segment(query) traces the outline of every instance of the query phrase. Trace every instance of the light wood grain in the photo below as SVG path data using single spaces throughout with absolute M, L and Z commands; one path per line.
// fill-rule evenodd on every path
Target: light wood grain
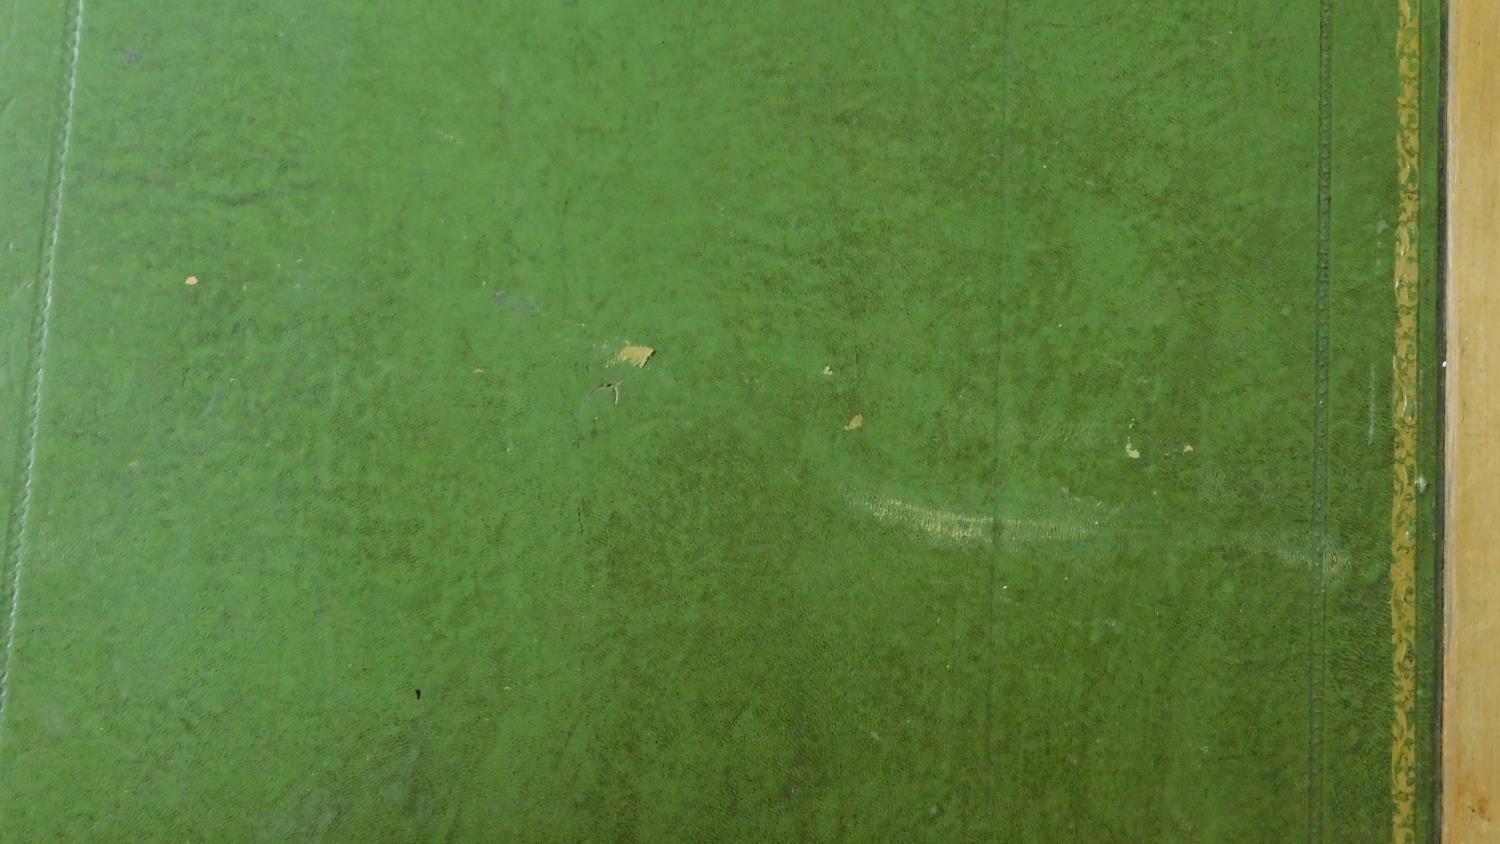
M 1496 290 L 1500 269 L 1500 3 L 1495 0 L 1452 0 L 1450 5 L 1449 148 L 1449 256 L 1447 380 L 1447 514 L 1443 763 L 1444 840 L 1463 843 L 1500 841 L 1500 520 L 1496 514 L 1500 507 L 1500 296 Z

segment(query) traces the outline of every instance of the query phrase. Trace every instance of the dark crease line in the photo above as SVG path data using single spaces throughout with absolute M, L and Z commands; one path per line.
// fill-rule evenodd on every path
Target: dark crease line
M 983 754 L 986 770 L 992 776 L 999 767 L 993 758 L 996 685 L 997 674 L 995 664 L 998 636 L 998 569 L 1003 546 L 1003 524 L 1001 502 L 1003 491 L 1001 438 L 1004 388 L 1004 333 L 1006 252 L 1008 247 L 1012 180 L 1007 170 L 1011 157 L 1009 145 L 1012 104 L 1012 36 L 1013 18 L 1010 0 L 1001 0 L 1001 59 L 1000 123 L 998 162 L 1001 179 L 998 263 L 1000 271 L 995 298 L 996 357 L 994 414 L 992 424 L 993 469 L 990 486 L 993 506 L 989 560 L 985 659 L 986 683 Z M 992 779 L 985 786 L 992 796 L 998 790 Z M 968 814 L 966 810 L 961 822 L 967 827 Z
M 1436 101 L 1435 197 L 1432 223 L 1435 233 L 1434 266 L 1433 347 L 1440 364 L 1432 376 L 1434 383 L 1433 464 L 1440 479 L 1434 486 L 1433 506 L 1433 570 L 1432 579 L 1434 619 L 1447 618 L 1448 597 L 1445 593 L 1447 501 L 1446 489 L 1448 392 L 1444 367 L 1448 354 L 1448 199 L 1447 195 L 1449 146 L 1447 132 L 1449 54 L 1447 48 L 1449 31 L 1447 3 L 1439 0 L 1434 39 L 1437 44 Z M 1443 728 L 1446 652 L 1444 636 L 1429 633 L 1434 659 L 1432 711 L 1433 735 L 1429 750 L 1433 789 L 1430 807 L 1432 838 L 1435 842 L 1443 827 Z M 1419 21 L 1423 11 L 1420 1 L 1416 6 Z
M 1315 382 L 1313 416 L 1313 482 L 1314 518 L 1318 544 L 1310 571 L 1309 617 L 1309 666 L 1308 839 L 1315 842 L 1324 839 L 1324 749 L 1326 658 L 1326 599 L 1325 562 L 1328 551 L 1328 408 L 1329 396 L 1332 133 L 1333 88 L 1332 79 L 1332 0 L 1319 0 L 1319 80 L 1317 202 L 1317 239 L 1315 313 Z

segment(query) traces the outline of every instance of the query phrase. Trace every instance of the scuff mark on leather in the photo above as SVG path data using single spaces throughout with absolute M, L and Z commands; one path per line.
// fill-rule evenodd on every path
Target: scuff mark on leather
M 613 363 L 627 363 L 638 368 L 644 368 L 655 353 L 655 349 L 649 346 L 629 344 L 619 350 Z
M 1062 501 L 1045 507 L 1044 512 L 1033 514 L 1037 507 L 1025 508 L 1019 512 L 1003 513 L 998 520 L 993 516 L 955 508 L 922 504 L 868 487 L 850 487 L 845 490 L 846 501 L 886 525 L 915 530 L 941 543 L 972 547 L 993 545 L 996 535 L 1005 547 L 1015 547 L 1042 542 L 1071 541 L 1088 538 L 1098 532 L 1116 513 L 1101 502 L 1092 502 L 1066 495 Z

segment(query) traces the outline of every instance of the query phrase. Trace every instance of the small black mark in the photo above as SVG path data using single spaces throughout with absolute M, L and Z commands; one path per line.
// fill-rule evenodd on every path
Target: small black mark
M 415 696 L 417 700 L 420 700 L 422 696 L 422 692 L 420 688 L 415 689 Z
M 123 60 L 126 65 L 134 65 L 139 63 L 142 57 L 141 51 L 137 49 L 126 49 L 123 54 Z

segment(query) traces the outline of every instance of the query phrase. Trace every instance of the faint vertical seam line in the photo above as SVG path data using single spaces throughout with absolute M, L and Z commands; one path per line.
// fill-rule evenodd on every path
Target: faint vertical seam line
M 1330 294 L 1332 203 L 1332 112 L 1333 108 L 1332 65 L 1332 0 L 1319 0 L 1319 71 L 1317 205 L 1317 250 L 1315 320 L 1315 376 L 1313 448 L 1314 517 L 1317 545 L 1310 574 L 1310 603 L 1308 811 L 1309 841 L 1321 841 L 1324 837 L 1324 749 L 1326 662 L 1326 559 L 1328 555 L 1329 492 L 1328 487 L 1328 421 L 1330 346 Z
M 1394 346 L 1392 363 L 1393 471 L 1391 546 L 1392 699 L 1393 705 L 1391 770 L 1392 837 L 1399 844 L 1415 841 L 1416 835 L 1416 598 L 1416 567 L 1418 407 L 1419 366 L 1418 319 L 1420 270 L 1419 233 L 1421 194 L 1420 143 L 1421 28 L 1419 0 L 1397 0 L 1398 25 L 1396 43 L 1398 81 L 1396 153 L 1399 214 L 1395 232 L 1393 281 L 1395 317 Z
M 1011 179 L 1008 173 L 1011 105 L 1012 31 L 1013 21 L 1011 0 L 1001 0 L 1001 86 L 999 156 L 999 173 L 1001 180 L 999 235 L 999 281 L 997 293 L 995 386 L 997 391 L 992 422 L 992 442 L 994 466 L 990 485 L 992 496 L 991 543 L 989 552 L 988 595 L 986 614 L 986 670 L 987 674 L 984 725 L 984 761 L 989 772 L 996 768 L 992 759 L 996 692 L 994 656 L 997 647 L 998 625 L 997 621 L 999 556 L 1002 552 L 1003 525 L 1000 502 L 1003 488 L 1001 446 L 1003 381 L 1005 372 L 1003 357 L 1004 335 L 1003 319 L 1005 308 L 1004 292 L 1011 195 Z M 995 789 L 993 781 L 987 781 L 992 796 Z
M 85 0 L 74 0 L 67 15 L 66 30 L 68 40 L 64 106 L 56 147 L 56 172 L 47 201 L 46 229 L 42 261 L 42 286 L 35 305 L 25 428 L 21 437 L 27 451 L 20 470 L 21 485 L 19 498 L 9 520 L 4 561 L 4 577 L 10 592 L 4 629 L 3 661 L 0 665 L 0 739 L 3 739 L 21 588 L 22 565 L 39 441 L 39 421 L 42 400 L 45 352 L 49 331 L 66 174 L 67 159 L 70 146 Z

